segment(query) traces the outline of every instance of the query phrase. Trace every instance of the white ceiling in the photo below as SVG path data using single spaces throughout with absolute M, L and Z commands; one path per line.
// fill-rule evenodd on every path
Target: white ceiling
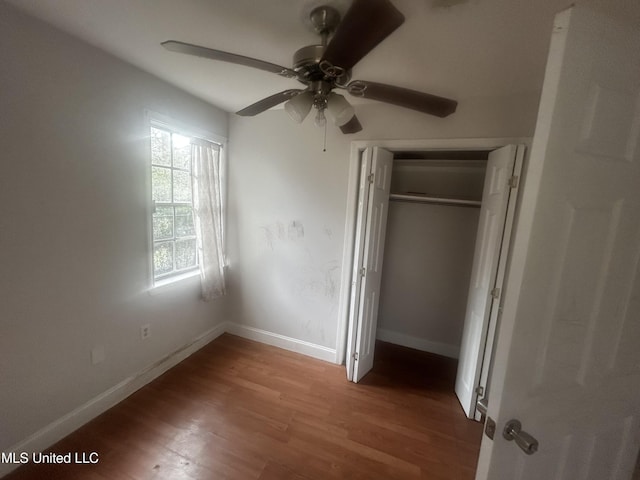
M 154 0 L 5 0 L 18 8 L 169 82 L 227 111 L 236 111 L 270 94 L 300 85 L 295 81 L 250 68 L 164 51 L 159 42 L 170 39 L 192 43 L 248 56 L 290 67 L 293 54 L 300 47 L 317 42 L 318 37 L 305 26 L 304 18 L 311 7 L 323 3 L 336 3 L 344 9 L 350 0 Z M 554 14 L 569 4 L 571 0 L 391 0 L 406 17 L 404 24 L 354 67 L 352 78 L 392 84 L 458 99 L 512 95 L 537 91 L 541 86 Z

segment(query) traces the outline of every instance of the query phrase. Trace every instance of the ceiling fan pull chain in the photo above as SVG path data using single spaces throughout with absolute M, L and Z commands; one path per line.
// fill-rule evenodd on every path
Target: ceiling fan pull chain
M 324 129 L 324 135 L 323 148 L 323 152 L 326 152 L 326 148 L 327 130 L 327 126 L 325 122 Z

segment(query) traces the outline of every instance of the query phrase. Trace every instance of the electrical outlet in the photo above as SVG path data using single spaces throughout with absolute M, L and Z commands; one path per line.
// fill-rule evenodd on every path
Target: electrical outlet
M 144 324 L 146 325 L 142 325 L 140 331 L 141 335 L 141 339 L 146 340 L 144 339 L 148 339 L 151 335 L 151 328 L 150 324 Z

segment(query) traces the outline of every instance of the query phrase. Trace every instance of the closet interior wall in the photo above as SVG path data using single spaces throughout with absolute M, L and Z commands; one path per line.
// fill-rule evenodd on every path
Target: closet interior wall
M 377 339 L 455 358 L 459 355 L 479 214 L 488 152 L 435 152 L 411 153 L 396 154 L 393 168 L 378 318 Z M 474 206 L 448 203 L 446 199 L 470 201 Z

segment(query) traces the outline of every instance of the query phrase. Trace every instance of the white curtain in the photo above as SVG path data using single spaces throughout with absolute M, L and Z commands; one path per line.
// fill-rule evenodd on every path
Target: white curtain
M 223 212 L 220 146 L 200 139 L 192 139 L 194 214 L 201 276 L 202 296 L 206 301 L 226 294 L 224 271 L 223 230 Z

